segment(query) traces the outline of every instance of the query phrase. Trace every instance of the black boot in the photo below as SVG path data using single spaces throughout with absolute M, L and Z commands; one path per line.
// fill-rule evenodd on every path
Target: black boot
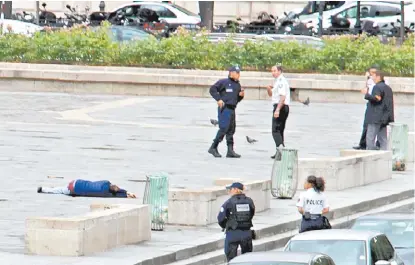
M 42 193 L 42 187 L 38 187 L 37 192 L 38 193 Z
M 239 158 L 242 156 L 234 152 L 233 148 L 234 147 L 230 145 L 229 144 L 228 149 L 226 157 L 231 158 Z
M 215 141 L 211 146 L 208 151 L 208 153 L 212 154 L 214 157 L 218 158 L 222 157 L 218 151 L 217 148 L 219 143 L 215 143 Z
M 281 160 L 282 153 L 281 152 L 278 147 L 276 150 L 276 153 L 272 156 L 271 157 L 271 158 L 276 160 L 279 161 Z

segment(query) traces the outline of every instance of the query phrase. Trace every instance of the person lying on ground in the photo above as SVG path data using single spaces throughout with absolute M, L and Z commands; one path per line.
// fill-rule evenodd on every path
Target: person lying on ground
M 62 194 L 71 196 L 96 197 L 111 197 L 132 198 L 136 198 L 135 194 L 125 191 L 127 190 L 122 189 L 106 180 L 98 181 L 90 181 L 78 179 L 70 182 L 67 186 L 61 187 L 38 187 L 37 192 L 39 193 L 58 194 Z

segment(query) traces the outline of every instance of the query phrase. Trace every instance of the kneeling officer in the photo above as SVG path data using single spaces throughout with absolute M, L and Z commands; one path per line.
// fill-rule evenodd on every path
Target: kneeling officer
M 218 223 L 226 232 L 224 251 L 228 262 L 237 256 L 237 252 L 238 246 L 240 246 L 242 254 L 253 251 L 252 240 L 256 233 L 250 228 L 253 226 L 252 219 L 255 214 L 255 206 L 251 198 L 247 197 L 243 192 L 244 187 L 243 184 L 237 182 L 227 187 L 231 196 L 222 206 L 218 215 Z
M 211 96 L 217 101 L 218 111 L 219 129 L 211 147 L 209 148 L 208 152 L 217 158 L 221 156 L 217 149 L 219 144 L 226 135 L 228 150 L 226 157 L 231 158 L 240 158 L 241 156 L 234 152 L 234 140 L 233 136 L 235 133 L 236 126 L 235 115 L 235 110 L 238 104 L 244 97 L 244 91 L 239 83 L 240 73 L 240 68 L 237 66 L 229 68 L 229 74 L 228 78 L 217 81 L 210 89 Z

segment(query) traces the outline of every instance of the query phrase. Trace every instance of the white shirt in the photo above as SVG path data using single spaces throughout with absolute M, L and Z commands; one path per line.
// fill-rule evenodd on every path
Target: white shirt
M 281 74 L 278 78 L 275 78 L 273 87 L 272 92 L 272 103 L 277 105 L 280 101 L 280 96 L 285 96 L 285 100 L 284 104 L 289 106 L 290 102 L 290 88 L 288 82 L 285 77 Z
M 376 84 L 372 78 L 370 78 L 367 80 L 368 94 L 371 94 L 373 90 L 373 88 Z M 389 83 L 387 79 L 385 79 L 385 84 L 389 86 Z
M 296 205 L 298 207 L 302 207 L 304 210 L 304 212 L 308 212 L 311 214 L 322 214 L 323 209 L 329 207 L 327 199 L 324 193 L 322 192 L 319 193 L 314 190 L 314 188 L 311 188 L 306 191 L 302 193 L 301 193 Z

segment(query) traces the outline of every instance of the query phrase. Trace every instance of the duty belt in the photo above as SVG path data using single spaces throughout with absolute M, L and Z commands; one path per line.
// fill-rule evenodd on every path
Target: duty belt
M 229 109 L 234 110 L 236 109 L 236 106 L 235 105 L 231 105 L 225 104 L 225 107 Z
M 310 214 L 310 219 L 314 219 L 313 220 L 317 219 L 321 217 L 321 214 Z

